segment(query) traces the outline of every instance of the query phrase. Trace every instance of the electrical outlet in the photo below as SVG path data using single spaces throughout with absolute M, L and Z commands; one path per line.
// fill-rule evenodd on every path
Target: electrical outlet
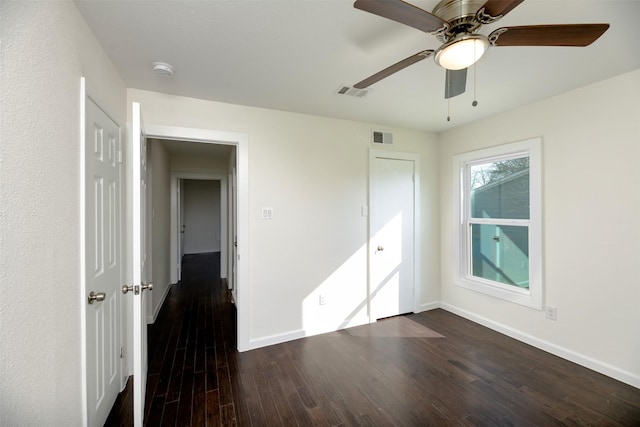
M 325 296 L 321 294 L 320 296 L 319 294 L 319 305 L 324 305 L 326 304 L 326 300 Z
M 552 306 L 546 306 L 545 309 L 545 315 L 547 319 L 554 320 L 554 321 L 557 320 L 557 308 Z

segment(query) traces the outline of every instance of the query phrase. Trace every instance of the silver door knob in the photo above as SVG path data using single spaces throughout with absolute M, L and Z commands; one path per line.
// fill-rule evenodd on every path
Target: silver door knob
M 129 286 L 125 285 L 122 288 L 122 293 L 125 294 L 129 292 L 133 292 L 134 291 L 134 287 L 133 285 Z
M 92 304 L 96 301 L 100 302 L 106 299 L 106 294 L 103 292 L 96 293 L 92 290 L 88 296 L 88 304 Z
M 377 251 L 384 251 L 384 247 L 382 246 L 378 246 L 377 249 Z
M 144 284 L 144 282 L 141 286 L 141 290 L 143 291 L 145 290 L 152 291 L 153 289 L 153 285 L 152 283 Z

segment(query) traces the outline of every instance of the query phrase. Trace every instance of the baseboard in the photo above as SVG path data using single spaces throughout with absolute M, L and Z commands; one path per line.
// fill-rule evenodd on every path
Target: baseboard
M 439 302 L 432 302 L 430 303 L 422 304 L 418 306 L 418 311 L 415 312 L 417 313 L 433 310 L 439 308 L 441 308 L 441 303 Z
M 629 372 L 606 363 L 538 338 L 500 323 L 449 304 L 440 302 L 438 305 L 443 309 L 520 341 L 547 352 L 600 373 L 637 388 L 640 388 L 640 377 Z
M 172 284 L 168 284 L 165 288 L 165 290 L 162 295 L 158 304 L 154 307 L 153 308 L 153 312 L 151 313 L 147 313 L 147 324 L 153 324 L 155 321 L 159 312 L 162 307 L 167 296 L 171 288 Z
M 358 316 L 345 320 L 337 329 L 321 330 L 317 330 L 309 331 L 301 329 L 279 334 L 272 335 L 250 340 L 249 343 L 250 350 L 286 342 L 298 339 L 334 332 L 348 328 L 359 326 L 370 323 L 368 316 Z
M 249 350 L 255 349 L 268 346 L 282 343 L 306 337 L 305 331 L 301 329 L 293 331 L 262 337 L 263 338 L 251 339 L 249 341 Z

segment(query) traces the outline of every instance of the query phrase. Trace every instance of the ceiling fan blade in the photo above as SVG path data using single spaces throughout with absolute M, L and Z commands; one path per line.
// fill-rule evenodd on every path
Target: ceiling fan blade
M 488 0 L 481 9 L 484 9 L 484 14 L 488 15 L 494 18 L 502 17 L 508 13 L 517 6 L 525 0 Z
M 412 27 L 425 32 L 432 32 L 437 30 L 446 26 L 447 22 L 436 16 L 426 11 L 401 0 L 356 0 L 354 4 L 355 8 L 398 22 Z
M 609 28 L 609 24 L 603 23 L 598 24 L 576 24 L 505 27 L 496 30 L 490 34 L 489 39 L 494 46 L 567 46 L 581 47 L 588 46 L 596 40 Z
M 405 68 L 430 56 L 435 52 L 432 50 L 425 50 L 396 63 L 373 75 L 355 84 L 354 87 L 358 89 L 364 89 L 377 82 Z
M 446 70 L 445 93 L 445 100 L 459 95 L 465 92 L 466 88 L 467 74 L 467 68 L 457 70 Z

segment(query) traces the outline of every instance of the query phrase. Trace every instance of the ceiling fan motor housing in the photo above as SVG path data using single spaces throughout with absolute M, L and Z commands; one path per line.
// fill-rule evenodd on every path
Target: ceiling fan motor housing
M 441 42 L 446 43 L 459 34 L 466 33 L 471 33 L 479 28 L 481 24 L 476 18 L 476 14 L 481 7 L 485 4 L 485 0 L 443 0 L 436 5 L 432 12 L 432 14 L 437 16 L 443 20 L 448 22 L 448 27 L 441 31 L 436 32 L 435 35 Z

